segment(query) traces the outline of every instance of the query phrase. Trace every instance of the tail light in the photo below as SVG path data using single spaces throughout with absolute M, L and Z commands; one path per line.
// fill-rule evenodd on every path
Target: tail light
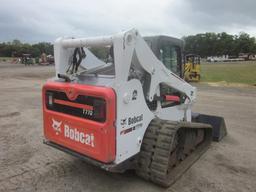
M 46 103 L 47 107 L 51 108 L 52 106 L 53 108 L 53 102 L 54 96 L 53 98 L 53 93 L 49 92 L 47 92 L 46 95 Z

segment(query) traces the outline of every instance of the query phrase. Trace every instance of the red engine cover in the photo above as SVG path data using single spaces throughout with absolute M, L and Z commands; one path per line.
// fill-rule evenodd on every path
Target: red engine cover
M 110 88 L 69 83 L 53 82 L 47 82 L 43 88 L 43 105 L 44 127 L 44 135 L 47 140 L 51 141 L 74 151 L 105 163 L 112 162 L 115 158 L 116 149 L 115 148 L 116 143 L 115 142 L 116 131 L 115 127 L 116 111 L 116 98 L 114 90 Z M 70 105 L 77 107 L 81 107 L 85 106 L 91 110 L 92 106 L 77 104 L 73 104 L 70 101 L 75 100 L 79 95 L 83 95 L 93 97 L 104 99 L 106 104 L 106 118 L 105 122 L 99 122 L 51 110 L 48 109 L 46 105 L 47 100 L 46 95 L 46 91 L 55 91 L 65 93 L 69 101 L 56 100 L 57 104 Z

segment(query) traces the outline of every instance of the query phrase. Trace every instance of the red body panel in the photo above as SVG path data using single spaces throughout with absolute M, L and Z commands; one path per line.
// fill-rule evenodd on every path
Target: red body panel
M 46 139 L 72 150 L 102 162 L 107 163 L 111 162 L 115 159 L 116 147 L 115 139 L 116 135 L 115 123 L 116 115 L 116 98 L 114 90 L 110 88 L 93 86 L 68 83 L 52 82 L 47 82 L 43 88 L 43 105 L 44 127 L 44 135 Z M 45 103 L 46 101 L 46 90 L 65 92 L 67 96 L 70 100 L 74 100 L 79 95 L 85 95 L 104 99 L 106 103 L 106 121 L 102 123 L 87 119 L 82 118 L 59 112 L 48 110 Z M 82 108 L 92 108 L 88 105 L 80 105 L 76 104 L 75 106 Z M 69 106 L 69 102 L 56 101 Z

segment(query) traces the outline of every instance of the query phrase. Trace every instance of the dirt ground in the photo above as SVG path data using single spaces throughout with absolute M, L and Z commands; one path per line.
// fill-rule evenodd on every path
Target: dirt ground
M 226 191 L 232 192 L 237 191 L 256 191 L 256 87 L 241 87 L 237 88 L 233 87 L 211 87 L 205 84 L 197 85 L 199 90 L 198 99 L 193 111 L 224 116 L 228 130 L 228 135 L 221 143 L 213 143 L 209 150 L 172 186 L 168 189 L 164 189 L 153 184 L 145 181 L 136 176 L 134 172 L 130 171 L 123 174 L 113 174 L 87 164 L 76 158 L 42 144 L 43 138 L 41 100 L 41 88 L 46 79 L 53 76 L 54 67 L 50 66 L 36 66 L 26 67 L 22 65 L 8 64 L 0 63 L 0 121 L 0 191 L 91 191 L 95 192 L 100 191 L 109 191 L 114 192 L 133 191 L 148 192 L 155 191 L 186 192 L 215 191 L 219 192 Z

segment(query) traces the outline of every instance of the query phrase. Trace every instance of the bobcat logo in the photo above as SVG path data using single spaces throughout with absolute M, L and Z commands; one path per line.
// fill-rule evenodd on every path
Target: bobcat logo
M 121 119 L 121 125 L 126 125 L 127 121 L 127 118 L 123 118 L 125 119 Z
M 59 121 L 61 122 L 54 120 L 52 117 L 52 127 L 54 130 L 57 136 L 58 135 L 61 133 L 61 127 L 62 121 Z

